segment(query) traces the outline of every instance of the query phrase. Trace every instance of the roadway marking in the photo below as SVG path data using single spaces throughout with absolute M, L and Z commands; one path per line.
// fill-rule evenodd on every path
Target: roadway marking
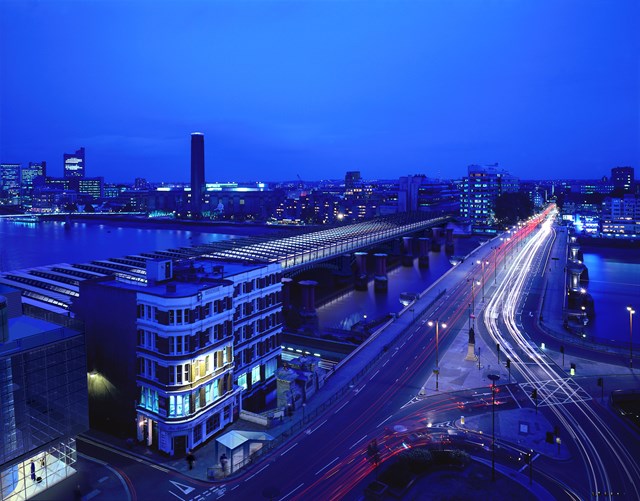
M 171 494 L 182 501 L 187 501 L 183 498 L 182 498 L 173 492 L 171 491 L 167 491 Z
M 269 463 L 252 475 L 245 480 L 249 480 L 257 475 L 270 466 L 270 463 Z
M 99 490 L 93 490 L 85 496 L 83 496 L 84 501 L 85 500 L 88 500 L 100 494 L 101 491 Z
M 519 472 L 521 472 L 530 464 L 526 463 L 517 471 Z M 540 455 L 541 454 L 537 454 L 531 459 L 531 463 L 537 459 Z
M 350 450 L 354 448 L 357 444 L 361 442 L 365 439 L 366 439 L 367 435 L 364 435 L 362 438 L 357 441 L 349 448 Z
M 377 425 L 377 427 L 379 427 L 387 421 L 392 418 L 392 415 L 389 416 L 384 420 Z
M 379 369 L 371 376 L 370 381 L 374 379 L 373 378 L 380 372 L 380 369 Z
M 389 359 L 387 359 L 383 365 L 382 367 L 386 366 L 389 362 Z
M 333 413 L 336 414 L 350 402 L 351 401 L 348 401 L 346 402 Z
M 109 477 L 105 476 L 101 478 L 97 481 L 100 483 L 104 482 L 105 481 L 109 479 L 107 478 Z
M 412 338 L 414 334 L 413 333 L 407 337 L 409 338 L 407 339 L 411 339 Z M 414 331 L 414 332 L 418 332 L 416 331 L 418 330 Z
M 314 429 L 309 431 L 308 434 L 310 434 L 316 431 L 317 430 L 326 423 L 328 419 L 325 419 L 324 421 L 315 428 Z
M 239 486 L 239 484 L 236 485 L 229 490 L 232 491 L 238 488 Z
M 183 494 L 187 495 L 193 491 L 195 490 L 195 488 L 172 480 L 169 480 L 172 484 L 180 490 Z
M 297 487 L 281 498 L 280 497 L 280 501 L 284 500 L 296 491 L 303 487 L 304 483 L 302 483 Z
M 522 407 L 518 401 L 515 397 L 508 385 L 506 385 L 507 388 L 513 399 L 517 404 L 519 408 L 523 408 Z
M 394 351 L 394 353 L 390 356 L 393 357 L 398 353 L 398 350 Z
M 340 458 L 338 457 L 335 458 L 335 459 L 330 462 L 322 468 L 316 472 L 316 476 L 317 475 L 326 469 Z
M 363 390 L 366 385 L 366 382 L 363 386 L 356 390 L 354 390 L 354 393 L 357 394 L 361 391 Z
M 299 444 L 297 443 L 295 444 L 286 450 L 282 453 L 280 454 L 281 458 L 283 456 Z
M 403 345 L 400 345 L 400 349 L 401 348 L 406 344 L 406 341 L 401 344 Z

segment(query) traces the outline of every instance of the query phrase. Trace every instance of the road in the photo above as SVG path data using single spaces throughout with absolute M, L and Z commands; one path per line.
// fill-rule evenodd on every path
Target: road
M 570 436 L 582 463 L 582 469 L 571 471 L 566 480 L 583 499 L 611 499 L 622 496 L 629 499 L 640 499 L 640 470 L 635 455 L 611 428 L 606 415 L 565 371 L 539 349 L 536 342 L 524 331 L 521 321 L 522 306 L 526 300 L 526 292 L 537 275 L 544 273 L 549 249 L 548 243 L 552 236 L 552 220 L 551 216 L 541 228 L 527 239 L 524 234 L 517 237 L 521 251 L 515 255 L 514 262 L 483 311 L 483 323 L 493 342 L 500 345 L 505 356 L 509 357 L 513 365 L 524 381 L 521 386 L 530 388 L 533 402 L 545 407 L 561 425 L 564 436 Z

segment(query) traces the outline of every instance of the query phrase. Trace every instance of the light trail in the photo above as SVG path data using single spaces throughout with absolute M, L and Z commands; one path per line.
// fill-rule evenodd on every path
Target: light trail
M 548 244 L 548 240 L 552 237 L 552 217 L 548 217 L 537 232 L 533 233 L 527 241 L 522 242 L 522 234 L 517 242 L 511 242 L 511 246 L 520 244 L 521 248 L 512 258 L 512 263 L 507 269 L 505 277 L 487 304 L 482 316 L 483 322 L 495 343 L 499 343 L 504 354 L 510 358 L 512 363 L 526 381 L 533 385 L 542 379 L 555 382 L 558 386 L 558 392 L 562 392 L 571 404 L 557 404 L 548 406 L 559 421 L 573 438 L 587 469 L 591 497 L 595 499 L 612 499 L 619 490 L 614 488 L 609 477 L 609 471 L 623 472 L 633 493 L 625 493 L 635 499 L 640 499 L 640 490 L 636 484 L 640 478 L 640 468 L 628 450 L 589 404 L 582 399 L 573 399 L 576 389 L 575 380 L 570 385 L 566 380 L 566 375 L 558 372 L 554 363 L 550 363 L 544 355 L 540 354 L 518 326 L 516 320 L 517 306 L 522 304 L 529 273 L 534 267 L 534 261 Z M 616 464 L 605 464 L 592 437 L 598 435 L 608 445 Z M 503 335 L 498 324 L 501 315 L 507 332 Z M 589 426 L 588 432 L 577 418 L 582 417 Z M 522 357 L 514 345 L 522 352 Z M 541 395 L 540 388 L 537 395 Z

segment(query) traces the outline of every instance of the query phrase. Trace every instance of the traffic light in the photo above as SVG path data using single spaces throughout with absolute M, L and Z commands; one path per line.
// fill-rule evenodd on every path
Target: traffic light
M 603 379 L 601 376 L 599 379 L 598 377 L 597 383 L 598 387 L 602 387 L 603 385 Z
M 570 366 L 570 375 L 575 375 L 576 365 L 575 363 L 571 363 Z
M 549 431 L 547 432 L 546 433 L 546 440 L 545 438 L 546 443 L 553 444 L 554 442 L 554 436 L 553 432 Z
M 538 396 L 537 389 L 533 388 L 535 389 L 532 390 L 531 397 L 533 400 L 537 400 Z
M 506 368 L 510 368 L 510 359 L 507 358 L 506 361 Z
M 561 345 L 560 348 L 560 353 L 563 354 L 564 354 L 565 350 L 564 351 L 564 346 Z

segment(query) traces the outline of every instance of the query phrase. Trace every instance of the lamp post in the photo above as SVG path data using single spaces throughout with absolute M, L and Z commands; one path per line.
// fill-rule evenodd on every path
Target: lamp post
M 627 308 L 629 312 L 629 322 L 630 342 L 630 346 L 629 344 L 630 352 L 630 367 L 632 370 L 633 366 L 633 355 L 632 334 L 633 316 L 635 313 L 635 311 L 631 305 L 627 306 Z
M 471 279 L 471 288 L 472 304 L 472 308 L 470 314 L 470 318 L 474 320 L 471 323 L 473 328 L 475 328 L 474 314 L 475 312 L 475 298 L 474 289 L 475 285 L 480 285 L 480 281 L 478 281 Z
M 442 325 L 442 328 L 446 328 L 446 323 L 440 323 L 438 319 L 434 321 L 428 321 L 428 325 L 432 328 L 435 324 L 436 332 L 436 367 L 434 370 L 436 377 L 436 391 L 440 390 L 439 389 L 439 326 Z
M 482 300 L 484 303 L 485 299 L 485 265 L 489 265 L 489 261 L 483 260 L 482 261 L 478 260 L 476 262 L 477 264 L 481 264 L 482 276 Z
M 492 481 L 495 481 L 495 399 L 496 383 L 500 378 L 500 376 L 496 374 L 488 374 L 488 378 L 493 382 L 491 387 L 492 391 Z

